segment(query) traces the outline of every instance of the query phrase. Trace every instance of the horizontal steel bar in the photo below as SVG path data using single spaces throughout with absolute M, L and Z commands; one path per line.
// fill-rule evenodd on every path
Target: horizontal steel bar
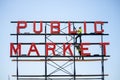
M 20 55 L 22 56 L 9 56 L 12 57 L 21 57 L 19 58 L 25 57 L 29 57 L 27 58 L 32 57 L 60 57 L 60 58 L 64 57 L 68 58 L 66 57 L 110 57 L 110 55 L 105 55 L 107 56 L 101 55 L 99 55 L 95 56 L 97 55 L 85 56 L 41 56 L 43 55 L 39 56 L 32 56 L 22 55 L 24 56 Z
M 81 43 L 68 43 L 64 42 L 62 43 L 55 43 L 53 44 L 59 45 L 63 45 L 63 43 L 68 44 L 73 44 L 71 45 L 79 44 Z M 19 43 L 22 45 L 31 45 L 33 43 L 25 43 L 20 42 L 16 43 L 12 43 L 16 45 Z M 49 42 L 45 43 L 35 43 L 33 44 L 40 45 L 44 45 L 48 43 L 50 43 L 52 42 Z M 99 43 L 88 43 L 91 45 L 102 45 Z
M 83 22 L 90 23 L 95 23 L 97 21 L 59 21 L 57 22 L 64 23 L 69 23 L 67 22 L 76 23 L 85 23 Z M 53 21 L 42 21 L 42 23 L 51 23 Z M 28 23 L 33 23 L 35 21 L 25 21 Z M 19 21 L 11 21 L 11 23 L 17 23 Z M 108 21 L 107 21 L 101 21 L 99 22 L 108 23 Z M 36 21 L 36 23 L 40 23 L 40 21 Z
M 33 79 L 29 78 L 19 78 L 19 80 L 45 80 L 45 78 L 31 78 Z M 46 80 L 73 80 L 71 77 L 69 78 L 52 78 Z M 82 80 L 80 79 L 85 80 L 91 79 L 90 80 L 96 79 L 94 80 L 98 79 L 96 80 L 101 79 L 103 78 L 97 78 L 91 77 L 93 78 L 89 77 L 91 78 L 75 78 L 78 80 Z
M 42 62 L 43 61 L 44 63 L 45 59 L 17 59 L 19 60 L 15 59 L 12 59 L 12 61 L 27 62 Z M 75 59 L 75 61 L 85 62 L 98 61 L 102 61 L 102 59 L 83 59 L 85 60 L 79 59 Z M 46 61 L 74 61 L 74 59 L 49 59 Z M 108 60 L 109 59 L 104 59 L 104 61 Z
M 89 77 L 92 76 L 90 77 L 95 76 L 108 76 L 108 74 L 103 74 L 105 75 L 99 74 L 86 74 L 82 75 L 75 75 L 77 77 Z M 45 75 L 18 75 L 18 77 L 45 77 Z M 46 75 L 46 77 L 69 77 L 74 76 L 74 75 Z M 17 77 L 17 75 L 12 75 L 12 77 Z
M 58 35 L 56 36 L 61 35 L 79 35 L 77 34 L 52 34 L 48 33 L 44 34 L 43 33 L 41 34 L 29 33 L 21 33 L 19 34 L 9 34 L 12 35 L 52 35 L 50 36 L 54 35 Z M 89 33 L 85 34 L 81 34 L 81 36 L 85 35 L 83 36 L 90 35 L 88 36 L 92 35 L 90 36 L 96 35 L 94 36 L 106 35 L 110 35 L 108 34 L 98 34 L 92 33 Z

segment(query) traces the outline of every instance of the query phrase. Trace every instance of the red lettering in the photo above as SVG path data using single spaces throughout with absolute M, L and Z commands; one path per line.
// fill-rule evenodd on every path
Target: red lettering
M 55 57 L 55 52 L 56 44 L 54 43 L 46 43 L 46 56 L 48 56 L 48 52 L 50 49 Z M 50 47 L 51 46 L 53 47 Z
M 63 45 L 63 55 L 66 56 L 66 51 L 69 50 L 70 55 L 73 56 L 73 54 L 71 48 L 70 49 L 71 44 L 69 44 L 66 46 L 65 42 Z
M 86 22 L 84 20 L 84 32 L 86 35 Z
M 85 48 L 84 45 L 89 45 L 91 43 L 82 43 L 80 44 L 81 56 L 90 56 L 90 53 L 85 53 L 84 50 L 88 50 L 88 48 Z
M 20 33 L 20 29 L 28 27 L 27 26 L 27 22 L 25 21 L 18 21 L 17 24 L 17 33 L 19 34 Z
M 72 32 L 71 29 L 71 24 L 72 23 L 68 22 L 68 33 L 71 34 L 76 34 L 78 32 L 74 30 Z
M 42 31 L 42 21 L 40 21 L 40 27 L 39 25 L 40 29 L 38 30 L 36 30 L 36 21 L 34 21 L 33 24 L 33 30 L 35 33 L 36 34 L 40 34 Z
M 94 29 L 95 33 L 100 34 L 101 34 L 105 31 L 103 29 L 100 31 L 97 30 L 97 24 L 99 24 L 103 25 L 104 23 L 105 22 L 97 21 L 94 23 Z
M 13 51 L 15 52 L 13 53 L 18 55 L 16 56 L 20 56 L 21 54 L 21 43 L 18 43 L 16 48 L 15 48 L 13 43 L 10 43 L 10 56 L 14 55 L 13 54 L 12 50 Z
M 51 21 L 51 34 L 59 34 L 60 32 L 60 22 L 56 21 Z M 57 30 L 54 30 L 55 29 Z
M 31 52 L 36 52 L 37 56 L 40 56 L 35 43 L 32 43 L 29 50 L 28 55 L 29 56 L 30 56 Z
M 100 43 L 101 46 L 102 44 L 103 51 L 103 55 L 106 56 L 106 45 L 109 45 L 109 42 L 103 42 L 105 43 Z

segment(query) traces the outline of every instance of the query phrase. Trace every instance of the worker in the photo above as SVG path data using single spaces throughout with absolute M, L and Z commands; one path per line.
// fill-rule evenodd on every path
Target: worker
M 81 53 L 80 46 L 81 45 L 77 44 L 75 46 L 79 53 Z
M 77 33 L 78 34 L 76 38 L 76 42 L 75 43 L 77 43 L 77 44 L 75 44 L 75 46 L 79 53 L 80 55 L 81 56 L 81 50 L 80 50 L 80 45 L 78 45 L 78 43 L 77 43 L 77 38 L 79 37 L 79 39 L 80 41 L 79 41 L 79 44 L 82 42 L 81 35 L 82 34 L 82 28 L 80 26 L 79 29 L 77 30 Z M 82 60 L 85 59 L 82 57 Z M 81 57 L 80 58 L 81 58 Z
M 81 57 L 81 53 L 80 45 L 79 44 L 75 44 L 75 46 L 77 50 L 80 55 L 80 57 L 78 57 L 79 61 L 80 59 L 84 60 L 84 57 Z
M 77 31 L 78 34 L 81 34 L 82 32 L 82 28 L 80 26 L 79 29 Z
M 77 43 L 77 39 L 79 36 L 80 42 L 81 43 L 82 42 L 81 37 L 82 32 L 82 28 L 80 26 L 78 30 L 77 29 L 77 34 L 78 34 L 76 38 L 76 42 L 74 43 Z

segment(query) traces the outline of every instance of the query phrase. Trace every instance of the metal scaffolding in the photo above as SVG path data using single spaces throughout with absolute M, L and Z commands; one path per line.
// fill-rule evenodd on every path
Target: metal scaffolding
M 25 55 L 18 56 L 18 54 L 13 56 L 9 56 L 11 57 L 13 62 L 16 62 L 16 74 L 11 76 L 16 78 L 16 80 L 29 80 L 27 79 L 36 80 L 57 80 L 55 79 L 61 80 L 65 79 L 66 80 L 94 80 L 92 79 L 99 80 L 105 80 L 105 76 L 108 76 L 108 74 L 105 74 L 104 67 L 104 61 L 109 60 L 106 58 L 111 56 L 107 55 L 105 56 L 103 52 L 103 46 L 98 43 L 90 43 L 90 45 L 100 45 L 101 47 L 101 53 L 98 55 L 94 54 L 96 55 L 86 56 L 76 55 L 77 51 L 75 45 L 78 44 L 82 43 L 82 37 L 85 36 L 99 36 L 101 37 L 100 41 L 103 42 L 103 36 L 106 36 L 110 34 L 99 34 L 91 33 L 81 34 L 80 41 L 76 42 L 75 41 L 76 36 L 78 36 L 78 34 L 69 34 L 65 32 L 65 29 L 69 26 L 66 26 L 61 29 L 60 30 L 60 34 L 51 34 L 47 32 L 50 26 L 50 24 L 48 24 L 52 21 L 43 21 L 41 22 L 45 24 L 43 27 L 44 27 L 44 33 L 39 34 L 29 33 L 19 33 L 9 34 L 12 36 L 16 36 L 16 42 L 14 42 L 14 45 L 18 45 L 19 41 L 19 36 L 43 36 L 44 38 L 44 42 L 35 42 L 36 45 L 41 45 L 45 46 L 44 49 L 45 52 L 44 52 L 46 55 L 46 43 L 48 42 L 55 43 L 57 47 L 55 51 L 55 52 L 59 53 L 57 55 L 53 56 L 51 52 L 51 54 L 47 56 L 43 55 L 37 56 L 33 55 L 29 56 Z M 27 74 L 25 75 L 19 74 L 19 62 L 44 62 L 44 67 L 45 71 L 43 75 L 31 75 Z M 77 73 L 76 61 L 77 62 L 96 62 L 99 61 L 101 62 L 101 74 L 85 74 Z M 64 42 L 65 44 L 67 44 L 71 43 L 72 47 L 71 48 L 73 51 L 74 56 L 65 55 L 67 56 L 62 56 L 63 52 L 59 50 L 61 50 L 64 48 L 61 46 L 63 43 L 63 42 L 54 42 L 55 37 L 54 39 L 49 38 L 52 36 L 54 37 L 59 36 L 61 36 L 67 39 L 67 38 L 69 35 L 70 39 Z M 83 21 L 70 21 L 71 25 L 73 28 L 74 31 L 75 24 L 79 24 L 78 23 L 82 24 L 85 22 Z M 31 45 L 31 42 L 20 42 L 22 46 L 23 45 Z M 91 24 L 95 23 L 95 21 L 86 21 L 87 24 Z M 73 68 L 73 71 L 68 71 L 70 70 L 66 68 L 70 66 L 74 67 Z M 58 21 L 63 24 L 69 23 L 68 22 L 68 21 Z M 50 71 L 48 66 L 55 68 L 55 70 Z M 11 21 L 11 23 L 16 23 L 19 21 Z M 33 21 L 25 21 L 28 23 L 33 23 Z M 59 74 L 54 74 L 59 71 L 61 71 L 61 73 Z M 103 29 L 103 25 L 101 25 L 101 30 Z M 36 21 L 36 23 L 40 23 L 40 21 Z M 103 23 L 109 23 L 104 21 L 103 21 Z M 59 63 L 61 62 L 65 62 L 63 64 Z M 70 53 L 68 52 L 67 52 L 68 54 Z

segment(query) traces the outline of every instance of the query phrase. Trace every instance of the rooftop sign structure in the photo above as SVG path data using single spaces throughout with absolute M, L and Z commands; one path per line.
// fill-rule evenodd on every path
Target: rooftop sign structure
M 12 61 L 16 61 L 17 69 L 16 75 L 11 75 L 14 77 L 18 80 L 22 77 L 26 79 L 25 77 L 38 77 L 41 79 L 48 80 L 50 79 L 55 80 L 55 78 L 62 78 L 67 77 L 66 79 L 74 80 L 85 79 L 99 79 L 104 80 L 106 75 L 107 77 L 108 75 L 109 74 L 105 74 L 104 71 L 104 61 L 106 61 L 109 56 L 108 54 L 107 56 L 107 46 L 111 43 L 104 41 L 104 36 L 110 35 L 106 33 L 105 32 L 104 25 L 105 25 L 109 22 L 103 21 L 11 21 L 11 23 L 13 23 L 17 26 L 16 29 L 16 33 L 12 33 L 11 36 L 16 36 L 16 42 L 11 42 L 10 45 L 10 57 L 13 58 Z M 44 71 L 43 75 L 20 75 L 19 72 L 19 62 L 24 62 L 22 61 L 27 62 L 43 62 L 45 63 L 44 68 L 45 71 Z M 77 61 L 82 61 L 86 62 L 93 61 L 100 61 L 101 63 L 101 73 L 99 74 L 86 74 L 82 75 L 81 73 L 77 73 L 76 64 Z M 74 67 L 74 71 L 72 72 L 70 72 L 66 69 L 65 68 L 69 66 L 73 66 Z M 55 68 L 56 68 L 56 70 L 51 72 L 49 69 L 48 64 Z M 61 74 L 54 74 L 59 71 L 61 71 L 66 74 L 59 73 Z M 65 62 L 65 63 L 64 65 L 60 65 L 60 61 Z M 67 63 L 71 63 L 72 61 L 73 65 L 66 65 L 66 64 Z M 49 63 L 52 62 L 53 62 L 53 64 Z M 57 67 L 55 66 L 56 64 L 57 66 Z M 80 34 L 79 32 L 80 30 Z

